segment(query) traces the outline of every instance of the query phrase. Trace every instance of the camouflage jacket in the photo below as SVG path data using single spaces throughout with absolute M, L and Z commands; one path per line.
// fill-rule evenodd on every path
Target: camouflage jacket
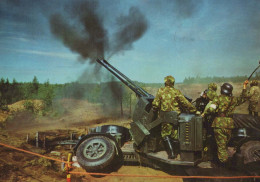
M 257 86 L 252 86 L 249 91 L 250 92 L 246 92 L 245 91 L 244 96 L 249 99 L 250 102 L 259 102 L 260 94 L 260 88 Z
M 152 104 L 154 109 L 165 111 L 177 111 L 179 114 L 184 111 L 189 111 L 187 112 L 195 113 L 196 112 L 196 108 L 187 100 L 179 90 L 173 87 L 167 86 L 163 88 L 161 88 L 159 89 L 154 100 Z
M 217 94 L 216 91 L 215 91 L 211 89 L 210 88 L 207 92 L 207 96 L 210 101 L 213 101 L 216 96 L 217 98 Z
M 214 99 L 210 105 L 204 112 L 204 114 L 209 114 L 215 112 L 216 114 L 217 115 L 212 124 L 212 127 L 219 128 L 234 128 L 234 122 L 232 118 L 232 115 L 235 109 L 235 107 L 245 102 L 245 97 L 243 97 L 243 95 L 246 90 L 243 90 L 242 95 L 238 97 L 222 95 L 220 95 L 214 98 Z

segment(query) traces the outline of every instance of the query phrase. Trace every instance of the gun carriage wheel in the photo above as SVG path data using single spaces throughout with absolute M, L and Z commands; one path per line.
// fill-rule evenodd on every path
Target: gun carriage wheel
M 93 171 L 102 170 L 109 166 L 112 162 L 115 157 L 116 153 L 116 150 L 114 145 L 112 142 L 112 140 L 104 136 L 94 136 L 87 139 L 79 145 L 79 146 L 76 152 L 77 159 L 79 163 L 85 170 L 89 171 Z

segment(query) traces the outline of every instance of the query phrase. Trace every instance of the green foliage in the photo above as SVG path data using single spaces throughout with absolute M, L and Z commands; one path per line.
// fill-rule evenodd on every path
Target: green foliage
M 4 80 L 4 78 L 1 78 L 0 83 L 0 110 L 4 110 L 8 108 L 6 105 L 11 104 L 24 99 L 29 100 L 36 99 L 43 100 L 47 109 L 52 107 L 52 102 L 55 96 L 54 92 L 55 88 L 56 85 L 54 85 L 50 84 L 47 80 L 44 84 L 40 84 L 36 76 L 35 75 L 32 81 L 33 82 L 25 83 L 18 83 L 14 78 L 12 83 L 10 83 L 8 79 Z M 33 103 L 30 101 L 26 101 L 24 105 L 26 109 L 31 110 L 33 113 Z
M 47 108 L 51 108 L 52 106 L 52 104 L 54 96 L 54 91 L 53 86 L 48 82 L 50 81 L 46 81 L 45 83 L 39 86 L 38 97 L 40 99 L 44 101 L 45 105 Z
M 24 103 L 24 105 L 25 109 L 30 111 L 33 112 L 34 112 L 34 106 L 32 101 L 28 100 L 27 99 Z
M 0 108 L 3 110 L 7 110 L 7 104 L 11 102 L 12 100 L 12 93 L 8 92 L 11 91 L 12 91 L 12 86 L 7 78 L 5 81 L 3 78 L 1 78 L 0 83 Z
M 39 84 L 38 80 L 36 76 L 34 76 L 31 87 L 32 87 L 32 93 L 37 93 L 39 88 Z
M 38 97 L 38 92 L 40 85 L 36 76 L 34 76 L 33 81 L 29 83 L 25 83 L 24 91 L 24 95 L 26 99 L 37 99 Z

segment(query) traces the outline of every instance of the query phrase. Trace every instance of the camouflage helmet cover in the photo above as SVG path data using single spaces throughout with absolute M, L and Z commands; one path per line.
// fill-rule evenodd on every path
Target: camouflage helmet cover
M 211 83 L 208 85 L 208 89 L 210 89 L 216 91 L 217 89 L 217 84 L 215 83 Z
M 166 76 L 164 79 L 165 85 L 168 86 L 173 86 L 175 82 L 175 80 L 173 76 L 169 75 L 170 76 Z
M 253 80 L 250 82 L 250 86 L 257 86 L 258 84 L 258 80 Z

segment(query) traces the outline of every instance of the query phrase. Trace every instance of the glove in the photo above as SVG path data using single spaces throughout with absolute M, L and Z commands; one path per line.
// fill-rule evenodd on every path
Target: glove
M 244 81 L 244 85 L 247 85 L 249 82 L 249 80 L 245 80 L 247 81 Z
M 243 87 L 245 90 L 247 86 L 247 85 L 249 82 L 247 79 L 245 82 L 244 80 Z

